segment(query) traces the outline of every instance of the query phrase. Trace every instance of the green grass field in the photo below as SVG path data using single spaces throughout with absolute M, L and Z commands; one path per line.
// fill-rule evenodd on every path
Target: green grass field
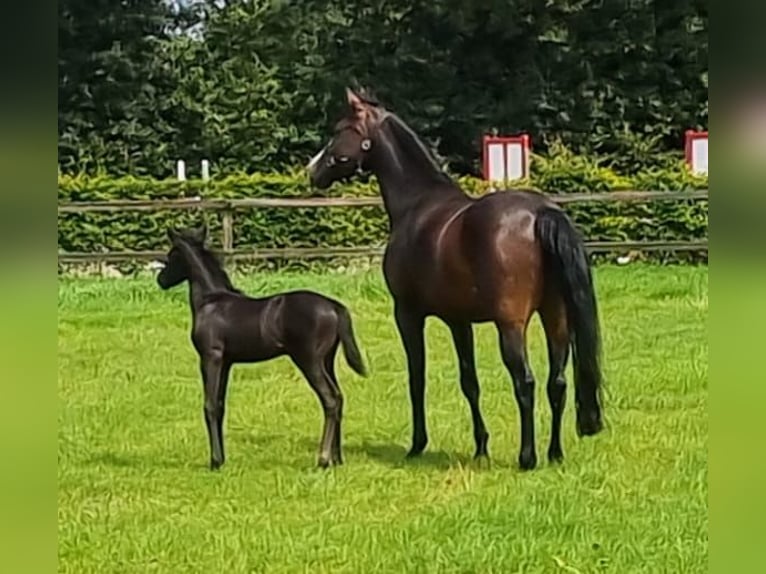
M 693 573 L 707 571 L 707 268 L 630 265 L 595 269 L 604 335 L 607 432 L 581 441 L 575 434 L 571 383 L 564 422 L 564 464 L 550 467 L 545 458 L 551 423 L 545 390 L 545 344 L 536 318 L 530 330 L 529 347 L 537 380 L 536 423 L 539 468 L 526 474 L 517 470 L 518 414 L 509 378 L 501 363 L 493 325 L 475 326 L 482 407 L 490 434 L 490 468 L 475 468 L 469 410 L 459 388 L 455 356 L 447 328 L 433 318 L 427 328 L 427 418 L 431 444 L 419 461 L 404 461 L 411 430 L 405 359 L 394 325 L 391 301 L 378 271 L 337 274 L 258 274 L 233 277 L 236 284 L 254 295 L 310 287 L 348 304 L 372 375 L 365 380 L 354 375 L 338 355 L 338 375 L 346 398 L 343 441 L 345 465 L 325 472 L 314 468 L 323 415 L 315 395 L 287 358 L 233 368 L 225 427 L 228 463 L 220 473 L 210 473 L 196 354 L 190 344 L 186 286 L 162 293 L 151 279 L 61 279 L 59 285 L 58 555 L 60 572 L 312 572 Z

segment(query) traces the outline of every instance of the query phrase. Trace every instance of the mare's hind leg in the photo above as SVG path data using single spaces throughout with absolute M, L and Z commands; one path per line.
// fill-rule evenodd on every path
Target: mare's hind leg
M 563 460 L 563 454 L 560 435 L 562 418 L 566 400 L 566 389 L 565 370 L 569 355 L 570 342 L 565 309 L 563 302 L 557 299 L 549 299 L 540 310 L 540 314 L 546 337 L 549 361 L 549 374 L 547 384 L 547 393 L 552 415 L 552 423 L 550 443 L 548 451 L 548 458 L 550 462 L 558 462 Z
M 448 322 L 451 331 L 459 362 L 460 381 L 461 389 L 469 404 L 472 418 L 476 449 L 475 458 L 489 455 L 487 449 L 488 435 L 479 406 L 480 387 L 476 373 L 474 350 L 473 330 L 470 322 Z
M 309 359 L 294 359 L 296 364 L 318 396 L 323 409 L 324 417 L 323 431 L 319 449 L 318 466 L 325 468 L 330 465 L 333 459 L 333 448 L 334 436 L 339 425 L 342 408 L 343 397 L 338 393 L 325 374 L 325 368 L 321 359 L 313 357 Z
M 527 359 L 525 337 L 526 323 L 511 322 L 503 323 L 498 322 L 498 329 L 503 360 L 512 377 L 515 397 L 520 411 L 521 435 L 521 447 L 519 457 L 519 464 L 522 470 L 529 470 L 534 468 L 537 462 L 534 432 L 534 378 Z
M 339 465 L 343 464 L 341 442 L 342 430 L 341 430 L 343 414 L 343 398 L 335 371 L 335 358 L 338 347 L 337 341 L 326 355 L 324 360 L 325 374 L 334 388 L 337 395 L 340 399 L 340 406 L 333 436 L 332 453 L 332 462 Z

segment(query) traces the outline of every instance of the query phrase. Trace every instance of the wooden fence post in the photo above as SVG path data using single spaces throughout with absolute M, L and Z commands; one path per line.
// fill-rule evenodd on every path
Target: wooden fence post
M 225 254 L 229 254 L 233 249 L 233 212 L 230 210 L 225 210 L 222 217 L 223 239 L 223 244 L 222 246 Z

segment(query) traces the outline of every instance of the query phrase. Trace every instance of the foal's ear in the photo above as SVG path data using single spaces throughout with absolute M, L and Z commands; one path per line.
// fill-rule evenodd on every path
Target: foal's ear
M 204 243 L 207 237 L 207 227 L 205 223 L 202 223 L 201 225 L 191 230 L 190 234 L 192 238 L 200 243 Z
M 179 238 L 180 234 L 174 227 L 169 227 L 167 230 L 167 236 L 172 243 L 176 243 L 177 239 Z

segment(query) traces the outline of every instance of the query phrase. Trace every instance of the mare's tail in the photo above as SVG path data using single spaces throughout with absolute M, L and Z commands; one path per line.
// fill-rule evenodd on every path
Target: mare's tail
M 557 277 L 565 303 L 570 334 L 573 359 L 577 431 L 580 436 L 597 434 L 603 427 L 601 408 L 601 396 L 602 376 L 600 364 L 601 341 L 597 305 L 591 271 L 583 240 L 566 214 L 556 207 L 547 207 L 536 213 L 535 234 L 545 254 L 547 267 L 554 272 Z
M 337 304 L 339 338 L 343 348 L 344 355 L 349 366 L 357 373 L 362 376 L 366 376 L 366 368 L 362 356 L 355 339 L 351 317 L 347 308 L 341 304 Z

